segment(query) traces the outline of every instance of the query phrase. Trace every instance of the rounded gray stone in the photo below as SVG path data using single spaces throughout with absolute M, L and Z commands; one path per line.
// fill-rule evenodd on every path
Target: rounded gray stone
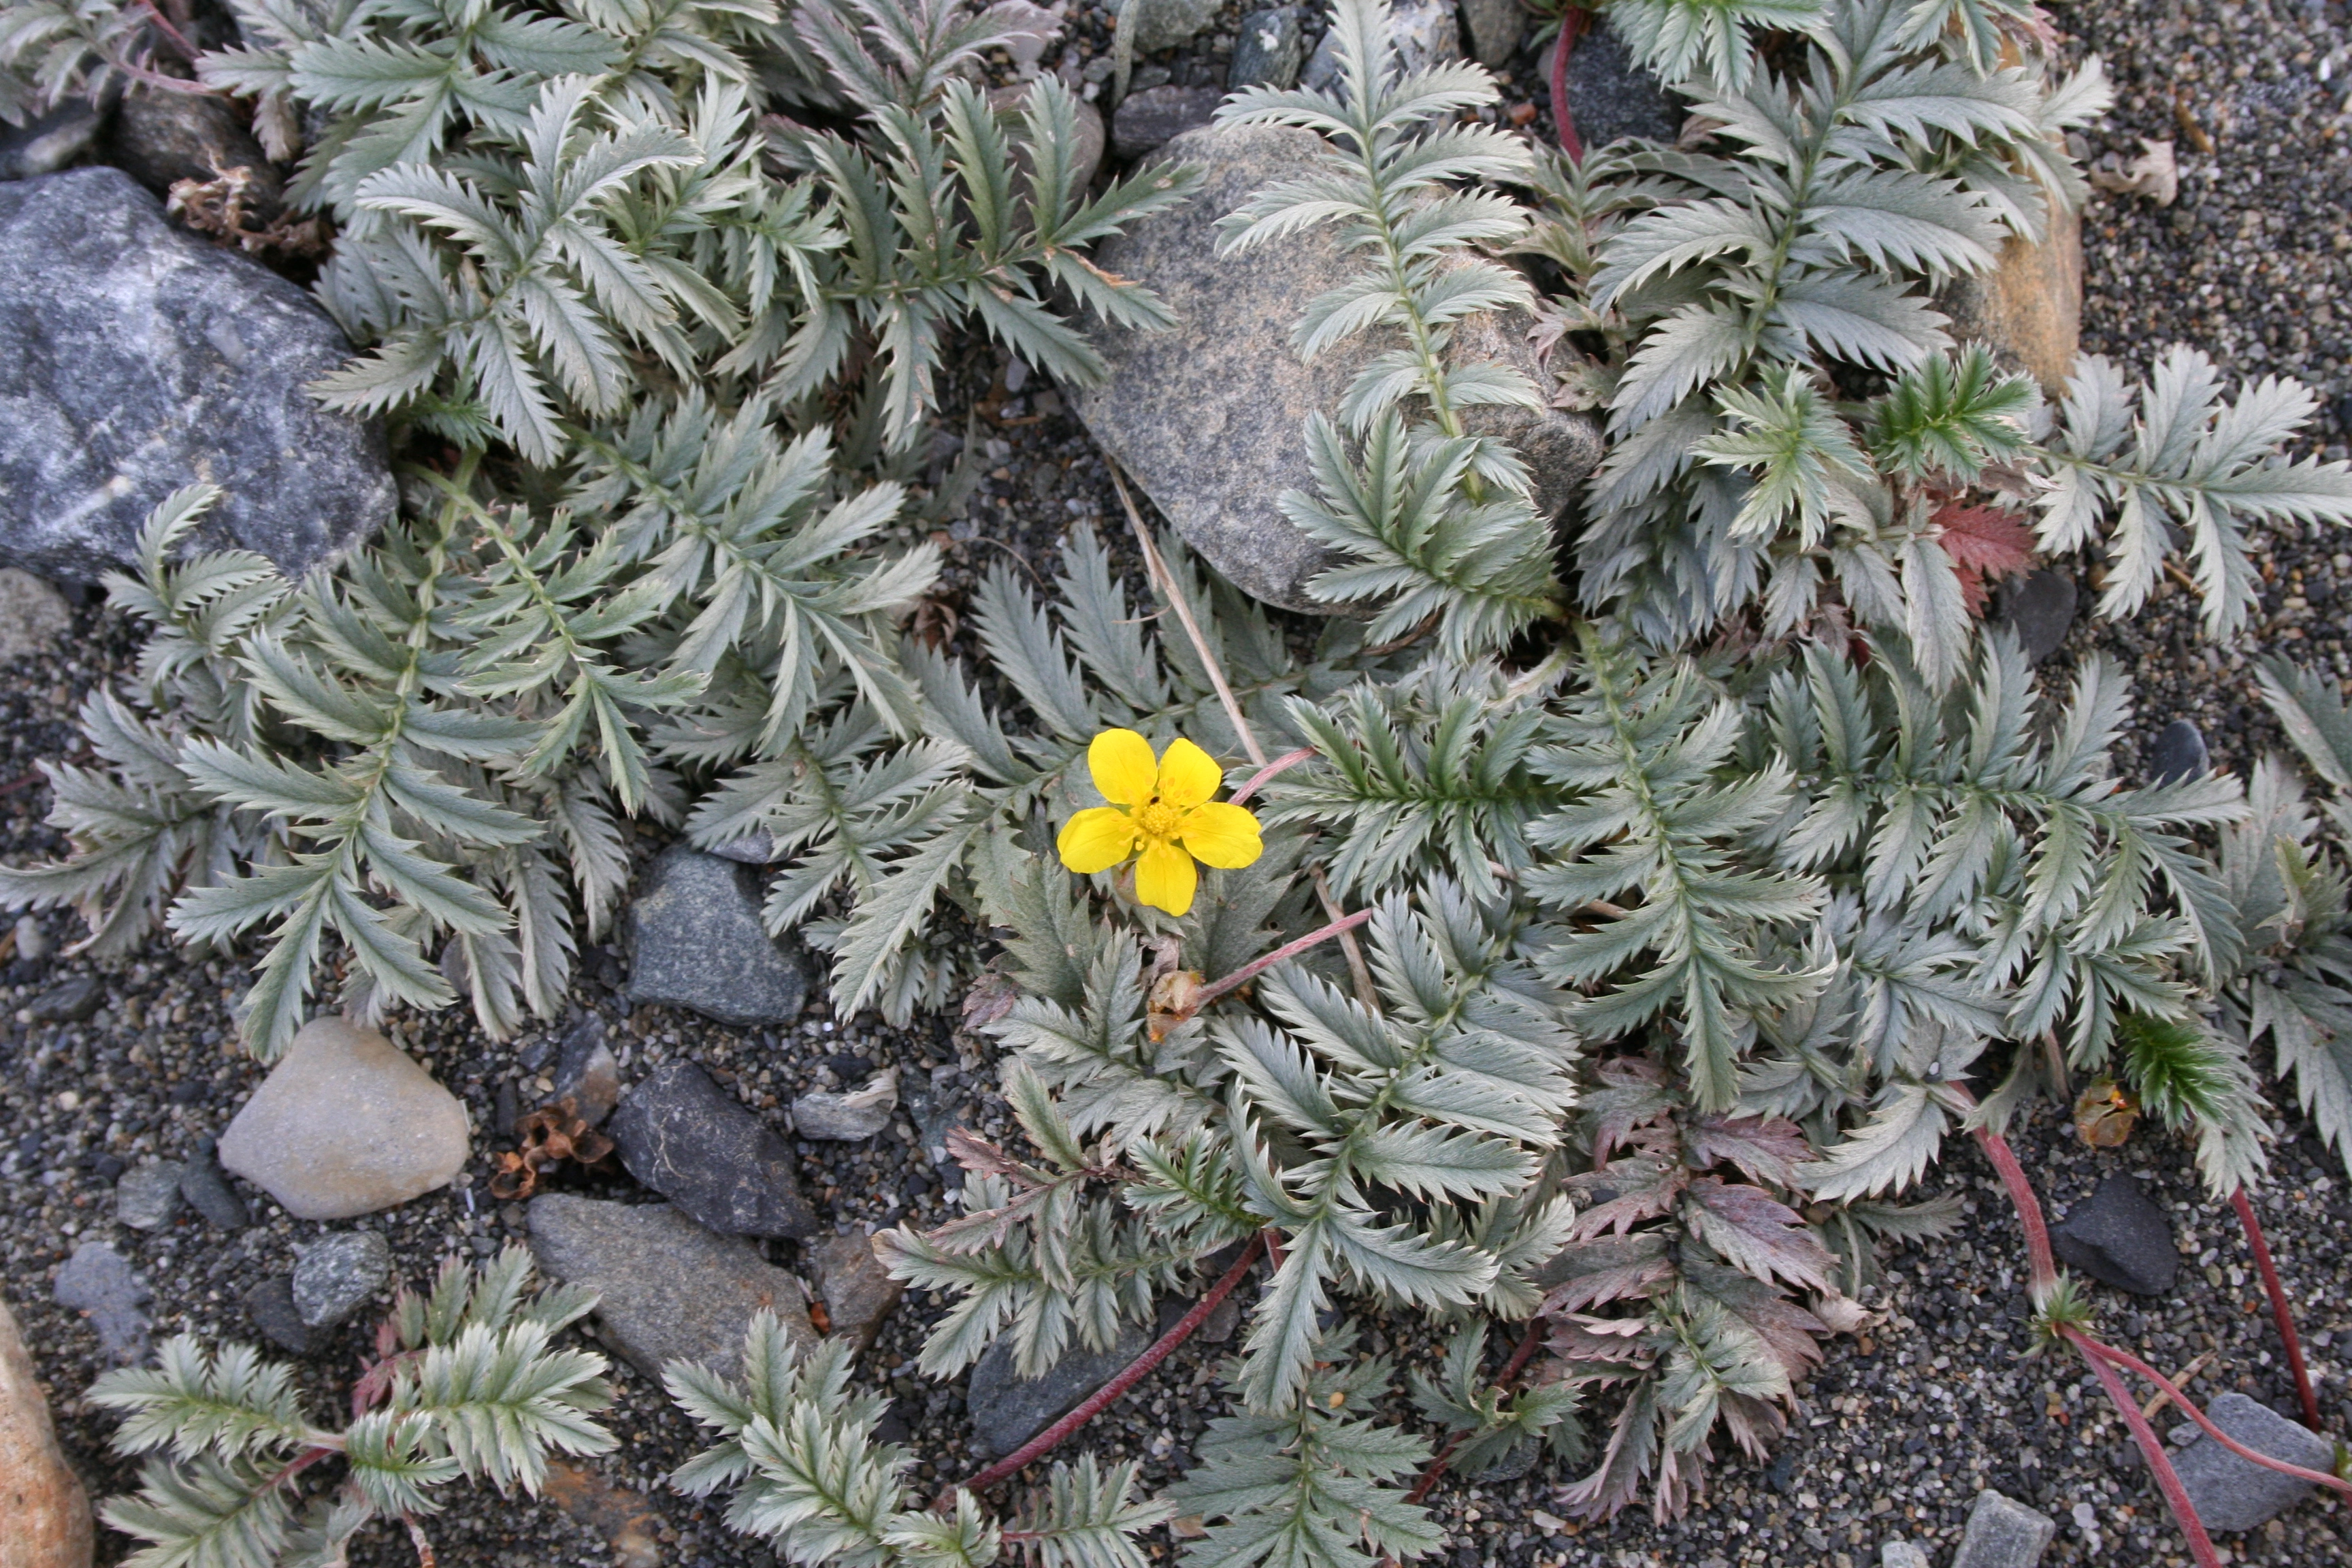
M 385 1237 L 370 1229 L 332 1234 L 301 1249 L 291 1279 L 292 1298 L 302 1322 L 309 1328 L 327 1328 L 341 1322 L 374 1295 L 390 1277 L 391 1253 Z
M 121 170 L 96 166 L 0 184 L 0 561 L 85 581 L 136 562 L 136 534 L 152 509 L 173 490 L 200 480 L 221 486 L 224 498 L 197 531 L 204 543 L 255 549 L 292 576 L 335 557 L 373 533 L 393 513 L 395 498 L 380 427 L 326 410 L 305 388 L 352 358 L 341 331 L 303 290 L 261 266 L 172 226 L 156 198 Z
M 998 1338 L 972 1369 L 965 1399 L 977 1443 L 992 1456 L 1007 1455 L 1094 1394 L 1151 1345 L 1151 1335 L 1143 1326 L 1127 1322 L 1111 1346 L 1100 1351 L 1074 1347 L 1037 1378 L 1020 1378 L 1015 1370 L 1015 1340 L 1010 1335 Z
M 2209 1531 L 2233 1532 L 2255 1530 L 2312 1493 L 2312 1485 L 2239 1457 L 2200 1431 L 2197 1440 L 2174 1458 L 2174 1469 Z M 2334 1473 L 2335 1444 L 2241 1393 L 2232 1390 L 2214 1399 L 2205 1412 L 2213 1424 L 2247 1448 L 2321 1474 Z
M 150 1161 L 128 1170 L 117 1180 L 115 1194 L 117 1220 L 131 1228 L 147 1231 L 159 1229 L 169 1224 L 182 1201 L 180 1188 L 183 1168 L 179 1162 Z

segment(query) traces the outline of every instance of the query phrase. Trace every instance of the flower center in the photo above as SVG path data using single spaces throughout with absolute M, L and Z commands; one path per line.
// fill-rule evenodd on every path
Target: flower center
M 1139 831 L 1147 837 L 1160 841 L 1167 841 L 1174 836 L 1183 815 L 1180 808 L 1155 801 L 1137 810 L 1135 818 Z

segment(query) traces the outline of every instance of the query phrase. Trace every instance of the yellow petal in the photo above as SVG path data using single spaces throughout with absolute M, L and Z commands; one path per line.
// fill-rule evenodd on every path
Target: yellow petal
M 1194 806 L 1210 800 L 1223 782 L 1222 768 L 1201 748 L 1188 740 L 1180 738 L 1172 742 L 1159 762 L 1157 783 L 1160 802 L 1180 808 Z
M 1253 815 L 1242 807 L 1220 802 L 1193 806 L 1182 818 L 1176 831 L 1175 839 L 1196 858 L 1214 868 L 1235 868 L 1250 866 L 1264 852 L 1259 826 Z
M 1192 856 L 1169 843 L 1147 844 L 1137 864 L 1135 894 L 1139 901 L 1180 917 L 1189 912 L 1197 888 L 1197 874 Z
M 1088 748 L 1088 763 L 1094 783 L 1105 799 L 1118 805 L 1141 805 L 1151 800 L 1158 772 L 1150 742 L 1139 733 L 1128 729 L 1110 729 L 1097 735 Z
M 1072 871 L 1087 874 L 1107 870 L 1123 862 L 1134 850 L 1136 840 L 1135 824 L 1127 813 L 1110 806 L 1081 810 L 1070 818 L 1059 834 L 1056 847 L 1064 865 Z

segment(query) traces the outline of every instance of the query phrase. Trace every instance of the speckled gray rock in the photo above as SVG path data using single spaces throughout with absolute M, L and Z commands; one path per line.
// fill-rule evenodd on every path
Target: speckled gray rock
M 255 549 L 297 574 L 364 540 L 392 515 L 395 498 L 379 428 L 323 409 L 304 386 L 348 361 L 352 351 L 335 324 L 299 287 L 254 262 L 172 226 L 156 198 L 121 170 L 94 166 L 0 185 L 0 561 L 87 580 L 135 560 L 135 534 L 151 509 L 173 489 L 202 480 L 221 486 L 225 496 L 197 531 L 202 540 Z
M 1286 5 L 1251 13 L 1244 18 L 1237 33 L 1227 80 L 1229 91 L 1256 86 L 1286 89 L 1296 83 L 1305 58 L 1305 6 Z
M 1220 8 L 1219 0 L 1133 0 L 1130 15 L 1135 52 L 1139 55 L 1154 53 L 1187 42 L 1209 24 Z
M 1152 1338 L 1144 1327 L 1128 1322 L 1111 1346 L 1100 1352 L 1073 1347 L 1040 1377 L 1024 1380 L 1014 1373 L 1014 1337 L 1000 1336 L 972 1369 L 965 1399 L 977 1445 L 994 1457 L 1008 1454 L 1092 1394 L 1150 1346 Z
M 198 1141 L 182 1168 L 179 1185 L 181 1195 L 213 1226 L 232 1232 L 251 1225 L 251 1215 L 243 1198 L 231 1188 L 217 1157 L 214 1142 L 208 1137 Z
M 1516 53 L 1528 26 L 1529 14 L 1518 0 L 1462 0 L 1461 15 L 1467 32 L 1470 58 L 1490 68 L 1501 67 Z
M 148 1352 L 150 1323 L 142 1309 L 152 1298 L 149 1286 L 121 1256 L 102 1241 L 80 1241 L 53 1283 L 53 1298 L 58 1304 L 85 1315 L 99 1336 L 103 1353 L 118 1363 L 128 1364 L 142 1360 Z
M 2105 1177 L 2090 1200 L 2073 1208 L 2064 1220 L 2050 1227 L 2050 1240 L 2060 1261 L 2112 1287 L 2142 1295 L 2160 1295 L 2171 1289 L 2179 1265 L 2179 1256 L 2168 1219 L 2130 1175 L 2119 1173 Z
M 0 568 L 0 662 L 43 652 L 56 643 L 71 626 L 71 612 L 62 594 L 53 585 L 30 574 L 15 568 Z
M 345 1219 L 391 1207 L 450 1183 L 464 1166 L 470 1145 L 464 1105 L 382 1035 L 331 1016 L 306 1026 L 219 1140 L 219 1158 L 226 1169 L 268 1192 L 291 1215 L 303 1219 Z
M 1593 20 L 1571 47 L 1566 73 L 1566 89 L 1579 138 L 1586 148 L 1596 148 L 1621 138 L 1634 136 L 1672 142 L 1677 136 L 1687 112 L 1653 73 L 1635 60 L 1628 47 L 1605 20 Z
M 553 1081 L 555 1100 L 572 1100 L 576 1113 L 591 1126 L 601 1125 L 617 1104 L 620 1089 L 618 1063 L 605 1040 L 605 1026 L 603 1018 L 591 1013 L 565 1037 Z
M 391 1270 L 391 1251 L 385 1237 L 371 1229 L 332 1234 L 299 1249 L 291 1281 L 292 1299 L 303 1324 L 310 1328 L 328 1328 L 341 1322 L 382 1289 Z
M 799 962 L 766 932 L 761 915 L 761 897 L 750 873 L 725 859 L 677 844 L 658 857 L 632 907 L 635 954 L 629 993 L 631 1001 L 684 1006 L 736 1027 L 788 1022 L 797 1016 L 805 1000 L 807 978 Z
M 80 1022 L 89 1019 L 105 1002 L 104 987 L 97 977 L 86 974 L 74 976 L 37 994 L 29 1004 L 28 1010 L 35 1023 Z
M 83 100 L 77 99 L 59 105 L 20 127 L 0 124 L 0 180 L 21 180 L 56 173 L 84 158 L 97 146 L 106 128 L 106 116 Z
M 1111 370 L 1103 387 L 1074 393 L 1073 405 L 1099 444 L 1138 479 L 1186 541 L 1231 581 L 1261 599 L 1288 608 L 1328 612 L 1307 594 L 1307 584 L 1333 563 L 1329 554 L 1284 517 L 1276 503 L 1285 489 L 1313 488 L 1302 430 L 1310 413 L 1333 411 L 1358 369 L 1393 345 L 1387 334 L 1372 332 L 1303 364 L 1289 345 L 1286 328 L 1317 295 L 1353 276 L 1358 265 L 1324 230 L 1268 243 L 1240 262 L 1216 255 L 1216 220 L 1265 184 L 1305 173 L 1321 142 L 1310 132 L 1278 127 L 1225 127 L 1190 132 L 1171 144 L 1166 154 L 1204 166 L 1202 194 L 1103 246 L 1097 258 L 1108 270 L 1145 282 L 1167 299 L 1180 324 L 1160 333 L 1104 329 L 1095 338 Z M 1601 457 L 1599 426 L 1586 416 L 1557 410 L 1489 409 L 1470 419 L 1471 427 L 1512 440 L 1534 471 L 1538 505 L 1555 512 Z M 1525 318 L 1483 314 L 1462 321 L 1450 356 L 1456 362 L 1500 361 L 1537 374 Z
M 805 1352 L 817 1343 L 798 1280 L 764 1261 L 750 1244 L 711 1233 L 669 1205 L 632 1205 L 548 1194 L 530 1202 L 528 1217 L 530 1244 L 539 1268 L 549 1277 L 600 1293 L 595 1317 L 602 1339 L 657 1385 L 665 1362 L 690 1359 L 730 1377 L 739 1371 L 745 1330 L 761 1309 L 773 1310 L 794 1342 Z
M 817 1222 L 799 1191 L 792 1151 L 783 1139 L 692 1063 L 674 1062 L 663 1066 L 626 1092 L 608 1128 L 626 1169 L 638 1182 L 667 1197 L 696 1222 L 723 1234 L 799 1238 L 814 1234 Z
M 1952 1560 L 1951 1568 L 2034 1568 L 2055 1531 L 2055 1521 L 1998 1492 L 1988 1489 L 1980 1492 L 1972 1505 L 1960 1544 Z
M 2234 1532 L 2255 1530 L 2312 1493 L 2313 1486 L 2236 1456 L 2200 1430 L 2198 1439 L 2174 1458 L 2174 1467 L 2200 1517 L 2211 1532 Z M 2334 1445 L 2328 1440 L 2242 1394 L 2233 1391 L 2220 1395 L 2207 1406 L 2206 1415 L 2236 1442 L 2263 1454 L 2324 1474 L 2334 1471 Z
M 1409 73 L 1462 57 L 1460 28 L 1453 0 L 1392 0 L 1390 11 L 1390 32 L 1401 68 Z M 1331 89 L 1339 79 L 1336 28 L 1327 29 L 1302 72 L 1301 84 L 1316 90 Z
M 126 1171 L 115 1184 L 116 1215 L 119 1222 L 131 1228 L 145 1231 L 157 1230 L 169 1224 L 181 1201 L 180 1185 L 183 1168 L 179 1162 L 150 1161 Z

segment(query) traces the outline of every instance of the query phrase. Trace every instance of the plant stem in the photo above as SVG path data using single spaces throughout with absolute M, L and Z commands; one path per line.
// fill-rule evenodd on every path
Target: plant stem
M 1499 1392 L 1507 1392 L 1542 1342 L 1545 1319 L 1539 1314 L 1531 1317 L 1511 1357 L 1497 1376 L 1493 1386 Z M 1457 1432 L 1446 1442 L 1426 1468 L 1406 1500 L 1412 1503 L 1423 1502 L 1448 1468 L 1455 1452 L 1465 1439 L 1466 1434 Z
M 2297 1390 L 2305 1426 L 2315 1432 L 2321 1424 L 2316 1400 L 2285 1293 L 2262 1227 L 2242 1184 L 2233 1194 L 2232 1201 L 2262 1278 Z
M 1239 1258 L 1192 1308 L 1134 1361 L 1076 1408 L 1009 1455 L 998 1460 L 961 1484 L 961 1489 L 977 1492 L 1007 1479 L 1061 1443 L 1152 1370 L 1197 1330 L 1209 1314 L 1236 1288 L 1267 1245 L 1265 1234 L 1254 1236 Z
M 1265 763 L 1258 772 L 1229 797 L 1229 803 L 1237 805 L 1244 804 L 1263 784 L 1287 769 L 1318 754 L 1314 747 L 1302 747 Z
M 2113 1365 L 2092 1351 L 2086 1336 L 2070 1327 L 2062 1331 L 2090 1363 L 2106 1394 L 2120 1411 L 2189 1544 L 2200 1568 L 2220 1568 L 2220 1558 L 2162 1444 L 2125 1388 Z
M 1247 964 L 1225 977 L 1203 987 L 1181 1016 L 1191 1017 L 1213 1001 L 1244 984 L 1270 967 L 1335 936 L 1343 937 L 1371 918 L 1373 911 L 1366 909 L 1347 916 L 1293 941 Z
M 2074 1330 L 2069 1333 L 2085 1352 L 2150 1381 L 2171 1398 L 2191 1420 L 2223 1447 L 2249 1462 L 2352 1498 L 2352 1484 L 2336 1476 L 2305 1468 L 2248 1447 L 2228 1436 L 2194 1405 L 2186 1394 L 2137 1356 Z
M 2006 1139 L 1988 1127 L 1979 1126 L 1971 1132 L 2001 1178 L 2024 1231 L 2032 1271 L 2032 1285 L 2036 1302 L 2056 1283 L 2057 1272 L 2042 1209 L 2029 1180 Z M 1947 1083 L 1946 1088 L 1956 1092 L 1966 1102 L 1973 1106 L 1973 1097 L 1958 1083 Z
M 1580 163 L 1585 153 L 1569 106 L 1566 85 L 1566 68 L 1570 53 L 1583 26 L 1584 12 L 1573 5 L 1563 12 L 1558 40 L 1551 60 L 1549 75 L 1551 103 L 1559 142 L 1572 163 Z

